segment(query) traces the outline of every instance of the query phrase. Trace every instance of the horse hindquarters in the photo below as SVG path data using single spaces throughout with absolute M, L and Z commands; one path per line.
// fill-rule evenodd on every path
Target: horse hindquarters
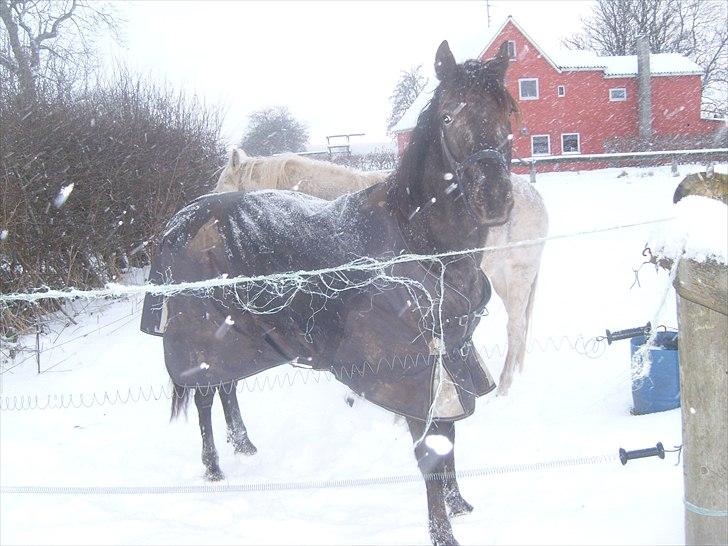
M 454 472 L 454 449 L 455 431 L 453 422 L 433 422 L 425 434 L 425 423 L 419 420 L 407 419 L 409 429 L 415 443 L 414 452 L 426 486 L 428 506 L 429 530 L 431 540 L 434 545 L 455 545 L 459 543 L 454 538 L 448 512 L 457 515 L 472 511 L 472 507 L 461 497 Z M 439 454 L 428 444 L 435 443 L 427 441 L 434 436 L 442 436 L 450 443 L 448 452 L 444 454 Z

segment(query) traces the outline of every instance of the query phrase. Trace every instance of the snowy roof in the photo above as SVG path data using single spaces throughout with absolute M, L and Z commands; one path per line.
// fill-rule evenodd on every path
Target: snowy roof
M 561 50 L 551 54 L 555 65 L 560 71 L 577 70 L 602 70 L 607 77 L 624 76 L 636 76 L 638 72 L 637 55 L 621 56 L 600 56 L 591 51 L 569 50 Z M 701 67 L 686 57 L 676 53 L 650 54 L 650 73 L 657 76 L 664 75 L 689 74 L 702 75 L 703 71 Z
M 601 56 L 591 51 L 579 50 L 558 50 L 549 55 L 533 40 L 513 18 L 508 16 L 501 25 L 492 27 L 485 35 L 471 36 L 464 36 L 450 42 L 451 48 L 457 61 L 462 62 L 468 59 L 480 58 L 501 32 L 509 21 L 538 49 L 543 56 L 558 71 L 602 70 L 606 77 L 629 77 L 637 75 L 637 56 Z M 650 54 L 650 71 L 653 76 L 684 75 L 702 75 L 703 71 L 701 67 L 689 59 L 677 53 Z M 420 113 L 429 102 L 438 83 L 435 77 L 431 77 L 430 82 L 424 89 L 392 130 L 398 132 L 410 130 L 415 126 Z
M 439 82 L 431 77 L 430 81 L 420 93 L 409 108 L 405 112 L 398 122 L 393 126 L 392 131 L 397 132 L 409 130 L 416 126 L 419 115 L 429 103 Z

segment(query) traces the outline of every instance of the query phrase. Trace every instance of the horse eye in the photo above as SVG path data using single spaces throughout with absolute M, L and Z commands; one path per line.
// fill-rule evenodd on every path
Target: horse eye
M 452 123 L 453 119 L 448 113 L 442 115 L 442 120 L 445 125 L 450 125 L 448 124 Z

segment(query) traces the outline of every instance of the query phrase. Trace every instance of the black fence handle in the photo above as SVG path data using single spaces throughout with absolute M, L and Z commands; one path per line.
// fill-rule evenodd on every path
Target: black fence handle
M 662 443 L 658 442 L 656 446 L 657 447 L 644 449 L 628 451 L 621 448 L 619 450 L 619 455 L 621 463 L 625 465 L 629 460 L 648 457 L 657 456 L 663 460 L 665 457 L 665 451 Z
M 651 322 L 646 322 L 648 323 L 644 326 L 621 330 L 614 332 L 610 332 L 610 330 L 606 330 L 606 338 L 609 345 L 614 341 L 631 338 L 642 335 L 645 336 L 649 336 L 651 332 Z

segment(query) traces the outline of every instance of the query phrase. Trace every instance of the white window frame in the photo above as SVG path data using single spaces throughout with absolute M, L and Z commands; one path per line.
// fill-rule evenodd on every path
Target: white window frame
M 627 92 L 626 87 L 620 87 L 616 88 L 610 88 L 609 91 L 609 101 L 612 102 L 619 102 L 626 101 L 627 99 Z M 623 91 L 624 95 L 622 98 L 615 98 L 613 95 L 613 91 Z
M 566 93 L 564 85 L 558 85 L 557 88 L 557 96 L 560 97 L 564 97 Z
M 519 90 L 519 100 L 538 100 L 540 95 L 539 90 L 539 82 L 538 78 L 522 78 L 518 80 Z M 522 88 L 521 83 L 528 81 L 536 81 L 536 97 L 524 97 L 522 94 Z
M 531 135 L 531 156 L 547 156 L 551 155 L 550 135 L 546 134 L 539 135 Z M 538 138 L 540 137 L 547 137 L 547 146 L 548 150 L 547 153 L 534 153 L 534 138 Z
M 515 41 L 511 40 L 510 40 L 506 43 L 508 43 L 508 55 L 510 60 L 515 60 L 517 57 L 517 52 L 516 45 Z M 512 49 L 513 53 L 511 56 L 511 43 L 512 45 Z
M 581 141 L 579 133 L 561 133 L 561 149 L 562 155 L 572 155 L 577 154 L 577 155 L 581 153 Z M 564 151 L 564 136 L 577 136 L 577 151 Z

